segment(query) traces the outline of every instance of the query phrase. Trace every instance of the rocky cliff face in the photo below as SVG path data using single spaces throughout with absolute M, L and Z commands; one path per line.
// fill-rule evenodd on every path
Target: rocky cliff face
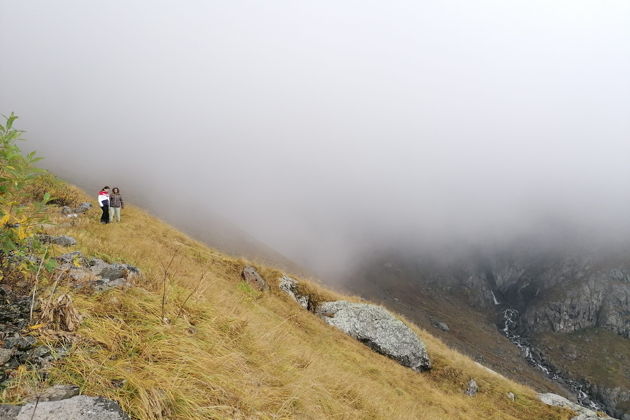
M 426 268 L 420 268 L 417 278 L 447 290 L 459 287 L 466 294 L 471 305 L 488 310 L 501 306 L 513 307 L 521 311 L 521 328 L 526 331 L 549 331 L 567 333 L 590 327 L 606 328 L 626 338 L 630 338 L 630 264 L 618 261 L 601 261 L 589 256 L 578 256 L 562 257 L 551 255 L 527 255 L 519 259 L 503 255 L 479 256 L 477 261 L 472 261 L 470 256 L 460 265 L 451 263 L 433 265 L 439 272 L 426 275 L 422 272 Z
M 592 327 L 599 327 L 608 329 L 626 338 L 630 338 L 630 280 L 618 280 L 619 276 L 628 276 L 627 272 L 618 269 L 614 269 L 607 272 L 599 272 L 588 275 L 578 281 L 566 284 L 565 290 L 552 290 L 552 295 L 533 302 L 528 306 L 522 321 L 529 330 L 551 330 L 555 332 L 566 333 Z
M 521 327 L 528 331 L 552 331 L 562 333 L 567 333 L 586 328 L 599 327 L 608 329 L 626 338 L 630 338 L 630 269 L 623 264 L 617 263 L 611 267 L 604 266 L 605 262 L 595 262 L 589 257 L 572 257 L 554 261 L 551 257 L 544 261 L 507 262 L 501 261 L 482 277 L 477 273 L 471 273 L 472 277 L 483 284 L 479 289 L 490 288 L 501 304 L 515 307 L 522 312 Z M 482 303 L 487 307 L 493 306 L 497 302 L 481 295 Z

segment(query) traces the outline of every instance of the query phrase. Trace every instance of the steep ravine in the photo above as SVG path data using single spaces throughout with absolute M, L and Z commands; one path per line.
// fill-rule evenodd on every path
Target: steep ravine
M 402 257 L 394 253 L 371 259 L 370 263 L 361 267 L 348 283 L 353 291 L 375 298 L 417 320 L 450 318 L 454 328 L 440 336 L 448 342 L 465 349 L 481 361 L 486 358 L 495 361 L 499 371 L 521 381 L 543 388 L 547 385 L 522 369 L 511 369 L 510 364 L 517 364 L 512 353 L 506 350 L 500 340 L 490 344 L 490 334 L 466 334 L 457 329 L 481 328 L 461 320 L 471 316 L 466 313 L 479 312 L 477 324 L 485 322 L 509 340 L 528 364 L 569 392 L 582 404 L 597 409 L 601 409 L 618 418 L 630 418 L 630 367 L 630 322 L 630 253 L 617 252 L 612 257 L 610 253 L 575 251 L 561 251 L 532 247 L 505 247 L 499 252 L 478 252 L 460 253 L 450 259 L 414 255 Z
M 597 401 L 595 396 L 589 394 L 589 385 L 569 378 L 547 360 L 542 352 L 531 344 L 528 339 L 518 334 L 518 327 L 520 315 L 518 311 L 511 308 L 503 310 L 503 323 L 499 326 L 501 331 L 521 352 L 522 356 L 526 359 L 528 363 L 544 373 L 548 377 L 554 381 L 558 382 L 565 386 L 575 394 L 578 403 L 593 410 L 602 411 L 605 409 L 603 403 Z

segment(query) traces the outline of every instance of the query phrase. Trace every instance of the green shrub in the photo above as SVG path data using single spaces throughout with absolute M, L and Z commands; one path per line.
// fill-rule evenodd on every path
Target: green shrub
M 39 201 L 28 200 L 28 190 L 42 172 L 33 165 L 41 159 L 34 152 L 24 155 L 16 143 L 22 140 L 22 131 L 15 129 L 13 125 L 17 117 L 12 113 L 9 117 L 5 117 L 5 123 L 0 125 L 0 281 L 6 281 L 11 275 L 23 277 L 37 265 L 37 260 L 30 257 L 34 254 L 42 255 L 41 244 L 32 238 L 38 226 L 45 221 L 45 205 L 51 197 L 45 192 Z

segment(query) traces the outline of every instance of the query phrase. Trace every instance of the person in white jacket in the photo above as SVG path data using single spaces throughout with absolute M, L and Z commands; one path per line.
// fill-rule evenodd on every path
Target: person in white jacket
M 109 195 L 109 186 L 105 186 L 98 194 L 98 199 L 99 205 L 102 210 L 102 215 L 100 221 L 102 224 L 106 224 L 110 222 L 109 205 L 110 198 Z

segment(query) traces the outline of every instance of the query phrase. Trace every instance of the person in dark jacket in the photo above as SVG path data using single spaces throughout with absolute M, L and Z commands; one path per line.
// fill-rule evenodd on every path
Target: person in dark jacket
M 105 186 L 98 194 L 98 201 L 100 206 L 102 210 L 102 213 L 100 221 L 103 224 L 107 224 L 110 220 L 109 209 L 110 201 L 109 190 L 109 186 Z
M 120 222 L 121 220 L 121 208 L 124 208 L 124 202 L 122 196 L 120 195 L 120 191 L 118 187 L 114 187 L 110 196 L 110 220 Z

